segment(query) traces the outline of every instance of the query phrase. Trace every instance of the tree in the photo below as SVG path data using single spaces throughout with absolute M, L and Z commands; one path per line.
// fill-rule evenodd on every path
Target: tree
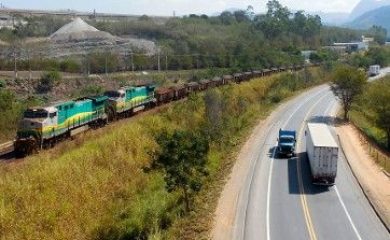
M 382 45 L 385 44 L 387 36 L 387 30 L 380 26 L 374 25 L 369 29 L 367 30 L 368 34 L 374 38 L 374 39 L 377 43 Z
M 387 142 L 387 148 L 390 149 L 390 81 L 381 81 L 374 84 L 370 87 L 369 94 L 369 104 L 370 108 L 374 111 L 376 116 L 375 121 L 377 126 L 382 129 L 386 132 Z
M 366 56 L 371 59 L 371 64 L 377 64 L 381 66 L 387 66 L 390 62 L 390 52 L 388 48 L 384 47 L 371 47 L 367 53 Z
M 207 154 L 209 150 L 209 144 L 207 139 L 203 136 L 188 131 L 176 130 L 172 133 L 164 131 L 156 137 L 156 141 L 160 147 L 159 150 L 152 153 L 154 167 L 162 169 L 165 173 L 164 179 L 166 183 L 166 189 L 170 192 L 180 190 L 185 204 L 185 211 L 189 213 L 191 195 L 201 189 L 202 183 L 202 178 L 207 175 L 206 162 L 207 164 Z
M 355 101 L 357 96 L 362 93 L 363 88 L 367 81 L 366 76 L 364 72 L 352 67 L 343 65 L 337 67 L 332 77 L 333 81 L 332 89 L 336 96 L 342 101 L 342 105 L 344 112 L 344 120 L 348 120 L 348 113 L 351 108 L 352 103 Z
M 225 11 L 221 13 L 219 17 L 222 23 L 222 24 L 227 25 L 233 24 L 235 22 L 235 18 L 233 14 L 232 13 L 228 11 Z
M 249 21 L 250 20 L 248 16 L 247 17 L 247 12 L 243 10 L 237 10 L 239 11 L 235 11 L 233 14 L 235 18 L 238 23 L 246 21 Z

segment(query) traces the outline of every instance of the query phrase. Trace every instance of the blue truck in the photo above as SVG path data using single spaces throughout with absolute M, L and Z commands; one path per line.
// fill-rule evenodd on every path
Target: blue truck
M 293 156 L 295 155 L 296 135 L 296 131 L 286 130 L 279 129 L 279 133 L 277 151 L 278 155 L 285 156 Z

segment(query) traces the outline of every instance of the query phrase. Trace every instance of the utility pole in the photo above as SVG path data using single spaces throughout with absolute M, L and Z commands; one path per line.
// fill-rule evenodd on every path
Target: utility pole
M 26 49 L 27 53 L 28 64 L 29 74 L 29 81 L 31 81 L 32 77 L 31 66 L 30 55 L 30 51 L 27 47 Z
M 128 65 L 129 57 L 129 52 L 127 51 L 125 51 L 125 55 L 124 60 L 125 68 L 124 66 L 125 73 L 128 69 Z
M 168 55 L 166 55 L 165 58 L 165 70 L 168 71 Z
M 16 80 L 18 78 L 17 65 L 16 48 L 16 46 L 14 42 L 13 50 L 14 66 L 14 80 Z
M 160 63 L 160 51 L 158 51 L 158 72 L 162 71 L 161 70 Z
M 135 69 L 134 62 L 134 54 L 135 53 L 131 52 L 131 59 L 132 71 L 133 73 Z
M 108 52 L 106 49 L 105 60 L 105 72 L 107 79 L 108 77 L 108 58 L 107 60 L 108 56 Z

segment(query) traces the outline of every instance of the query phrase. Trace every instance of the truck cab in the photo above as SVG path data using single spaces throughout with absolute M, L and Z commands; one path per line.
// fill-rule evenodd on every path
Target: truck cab
M 296 135 L 296 131 L 286 130 L 284 130 L 280 129 L 279 132 L 278 142 L 277 151 L 279 155 L 286 156 L 293 156 L 295 155 Z

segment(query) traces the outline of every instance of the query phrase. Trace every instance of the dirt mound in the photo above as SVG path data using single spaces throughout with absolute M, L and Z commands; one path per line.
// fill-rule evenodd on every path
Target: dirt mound
M 57 42 L 70 42 L 102 40 L 115 40 L 115 37 L 110 34 L 106 32 L 100 31 L 94 27 L 88 24 L 80 18 L 76 18 L 71 22 L 65 25 L 50 36 L 50 40 Z

